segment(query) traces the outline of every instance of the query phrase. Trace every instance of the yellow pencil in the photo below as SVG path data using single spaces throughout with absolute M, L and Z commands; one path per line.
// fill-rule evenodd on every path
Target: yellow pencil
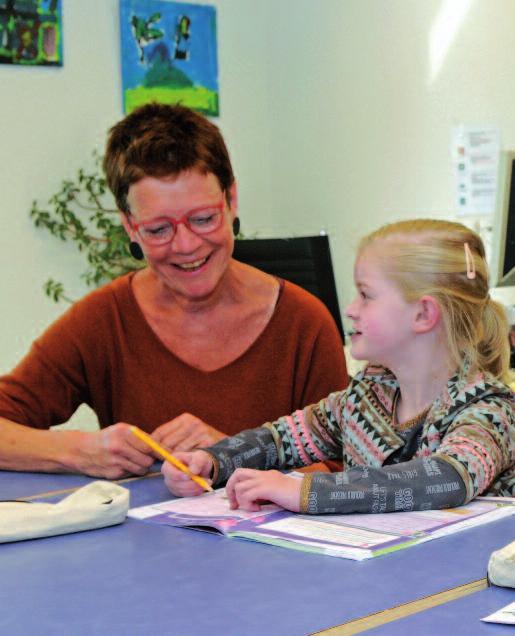
M 170 463 L 183 472 L 191 479 L 207 491 L 213 492 L 213 488 L 209 485 L 205 479 L 192 473 L 186 465 L 163 448 L 157 443 L 147 434 L 135 426 L 131 426 L 131 432 Z

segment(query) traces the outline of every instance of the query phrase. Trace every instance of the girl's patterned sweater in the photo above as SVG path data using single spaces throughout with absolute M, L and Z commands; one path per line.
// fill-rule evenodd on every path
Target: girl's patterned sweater
M 343 473 L 311 473 L 304 476 L 301 494 L 301 513 L 382 512 L 438 508 L 460 505 L 482 493 L 515 496 L 515 434 L 514 393 L 487 373 L 470 373 L 465 364 L 449 381 L 444 392 L 432 405 L 417 435 L 412 455 L 402 457 L 407 438 L 396 431 L 392 425 L 394 398 L 399 387 L 395 376 L 387 369 L 371 366 L 355 376 L 346 390 L 332 394 L 320 402 L 276 421 L 223 440 L 208 450 L 215 459 L 214 484 L 223 484 L 237 467 L 287 470 L 330 459 L 343 460 Z M 400 454 L 401 463 L 391 463 Z

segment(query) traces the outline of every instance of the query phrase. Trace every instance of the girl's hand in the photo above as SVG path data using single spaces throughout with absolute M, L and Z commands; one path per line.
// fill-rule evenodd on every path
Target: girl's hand
M 165 479 L 165 484 L 174 495 L 182 497 L 199 495 L 205 492 L 203 488 L 191 479 L 188 475 L 176 468 L 168 462 L 164 462 L 161 469 Z M 196 451 L 192 452 L 178 452 L 173 455 L 185 464 L 193 474 L 198 475 L 204 478 L 211 485 L 210 475 L 213 468 L 213 461 L 211 455 L 203 451 Z
M 275 470 L 261 471 L 252 469 L 238 468 L 227 482 L 226 491 L 231 509 L 239 508 L 252 512 L 261 510 L 260 504 L 266 502 L 272 502 L 284 508 L 294 512 L 300 512 L 300 497 L 302 480 L 291 478 Z

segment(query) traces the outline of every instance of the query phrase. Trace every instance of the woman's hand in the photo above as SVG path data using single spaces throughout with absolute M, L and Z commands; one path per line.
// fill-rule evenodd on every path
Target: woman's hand
M 302 481 L 283 474 L 275 470 L 264 471 L 242 468 L 238 468 L 227 482 L 226 491 L 231 509 L 240 508 L 249 512 L 259 511 L 263 502 L 271 502 L 291 511 L 300 512 L 300 497 Z
M 161 469 L 164 476 L 165 484 L 174 495 L 183 497 L 200 495 L 204 492 L 203 488 L 191 479 L 188 475 L 176 468 L 168 462 L 164 462 Z M 210 454 L 202 450 L 192 452 L 179 452 L 175 454 L 176 458 L 183 462 L 190 470 L 194 474 L 205 478 L 207 482 L 211 484 L 210 476 L 213 468 L 213 460 Z
M 211 446 L 227 436 L 189 413 L 184 413 L 155 429 L 151 435 L 154 440 L 172 452 L 179 451 L 190 451 L 196 448 Z
M 117 479 L 130 474 L 145 475 L 155 460 L 151 449 L 131 432 L 129 423 L 118 423 L 96 432 L 86 432 L 80 433 L 75 454 L 74 467 L 77 471 L 88 475 L 110 479 Z

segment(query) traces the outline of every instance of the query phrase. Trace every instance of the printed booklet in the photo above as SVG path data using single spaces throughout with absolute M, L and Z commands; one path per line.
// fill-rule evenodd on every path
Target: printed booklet
M 386 554 L 508 516 L 515 513 L 515 498 L 499 497 L 488 497 L 478 498 L 466 505 L 452 509 L 374 514 L 304 515 L 287 511 L 273 504 L 264 504 L 258 512 L 231 511 L 223 488 L 195 497 L 177 499 L 132 509 L 127 513 L 130 517 L 148 522 L 220 533 L 228 537 L 240 538 L 304 551 L 357 560 L 361 560 Z

